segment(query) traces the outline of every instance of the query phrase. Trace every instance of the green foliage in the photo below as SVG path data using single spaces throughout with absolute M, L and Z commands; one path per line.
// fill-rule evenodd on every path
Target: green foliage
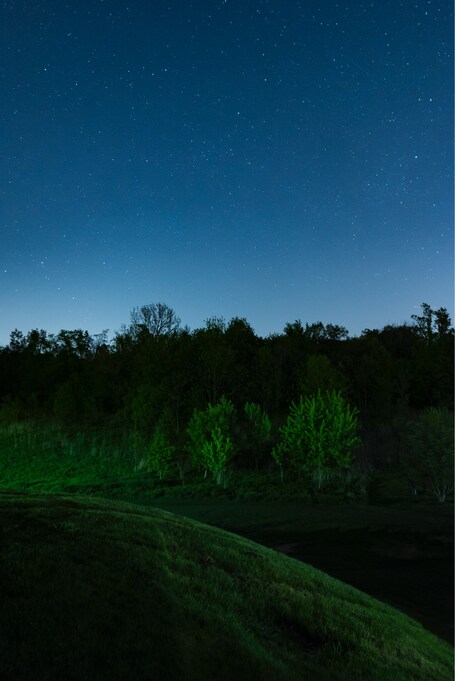
M 214 404 L 223 394 L 227 390 L 234 367 L 234 354 L 232 348 L 228 345 L 226 337 L 226 325 L 222 318 L 213 317 L 206 320 L 205 328 L 196 330 L 193 335 L 194 345 L 196 356 L 196 372 L 198 376 L 198 382 L 203 391 L 206 400 Z
M 80 420 L 88 415 L 96 413 L 96 406 L 95 401 L 91 393 L 76 374 L 72 374 L 67 381 L 61 384 L 56 391 L 53 404 L 53 412 L 55 417 L 62 423 L 72 423 L 76 425 Z
M 367 495 L 367 485 L 371 476 L 371 470 L 367 468 L 362 468 L 354 464 L 347 468 L 336 468 L 316 469 L 310 472 L 310 476 L 312 487 L 317 499 L 353 501 L 365 499 Z
M 10 395 L 7 395 L 2 401 L 0 405 L 0 424 L 16 423 L 18 421 L 21 409 L 21 405 L 17 399 L 12 399 Z
M 205 466 L 213 475 L 217 483 L 225 487 L 227 486 L 226 468 L 233 455 L 233 445 L 229 435 L 224 434 L 219 426 L 215 426 L 210 435 L 210 439 L 205 441 L 202 448 L 202 456 Z
M 144 454 L 146 447 L 146 441 L 143 435 L 136 429 L 129 431 L 127 438 L 127 447 L 134 460 L 134 468 L 137 469 L 140 467 L 140 463 L 143 459 Z
M 291 465 L 296 468 L 307 471 L 329 468 L 335 466 L 346 468 L 351 464 L 353 449 L 361 443 L 358 436 L 357 410 L 349 405 L 340 394 L 335 391 L 318 392 L 315 396 L 300 397 L 299 404 L 292 403 L 289 416 L 285 425 L 280 428 L 282 439 L 280 445 L 274 449 L 274 457 L 282 468 L 287 457 Z
M 146 450 L 146 462 L 150 471 L 157 474 L 160 480 L 166 479 L 170 469 L 175 449 L 169 442 L 160 427 L 156 427 L 151 440 Z
M 54 415 L 61 421 L 73 420 L 77 412 L 76 398 L 73 383 L 68 381 L 60 385 L 55 394 L 53 407 Z
M 103 433 L 114 449 L 126 448 L 135 455 L 130 471 L 137 471 L 146 447 L 158 424 L 176 447 L 181 482 L 195 465 L 204 472 L 203 445 L 212 440 L 212 429 L 218 425 L 225 437 L 229 434 L 236 453 L 236 469 L 265 469 L 276 433 L 270 434 L 270 423 L 282 424 L 292 399 L 326 390 L 339 391 L 361 410 L 366 455 L 371 463 L 389 460 L 398 448 L 398 433 L 394 430 L 391 445 L 375 433 L 428 407 L 453 409 L 453 329 L 446 309 L 423 305 L 414 325 L 388 326 L 381 330 L 368 330 L 360 337 L 348 338 L 344 328 L 319 322 L 310 325 L 300 321 L 285 326 L 285 332 L 260 339 L 244 319 L 234 318 L 227 324 L 220 318 L 210 318 L 202 329 L 180 329 L 175 313 L 162 303 L 134 309 L 130 327 L 124 327 L 110 343 L 105 332 L 91 337 L 85 332 L 64 330 L 52 335 L 39 328 L 25 333 L 13 331 L 9 345 L 0 349 L 0 424 L 7 424 L 21 420 L 42 424 L 54 423 L 66 430 Z M 232 429 L 232 414 L 227 416 L 228 428 L 222 422 L 216 403 L 224 393 L 241 411 L 237 425 Z M 138 447 L 128 447 L 125 438 L 134 429 L 146 440 Z M 292 458 L 288 452 L 275 449 L 283 475 Z M 184 447 L 187 426 L 195 409 L 201 411 L 199 427 L 195 415 L 190 429 L 195 437 L 188 437 L 188 451 Z M 313 452 L 317 460 L 323 455 Z M 206 403 L 214 406 L 206 411 Z
M 263 412 L 259 404 L 247 402 L 244 408 L 246 416 L 253 427 L 253 431 L 256 439 L 259 444 L 263 444 L 269 440 L 271 435 L 271 422 L 266 412 Z
M 230 455 L 233 450 L 230 436 L 235 416 L 235 409 L 233 404 L 223 395 L 216 405 L 209 404 L 205 410 L 195 410 L 187 427 L 187 433 L 189 440 L 187 448 L 191 455 L 194 466 L 199 470 L 210 471 L 215 474 L 213 468 L 215 459 L 221 461 L 228 447 L 227 442 L 231 442 Z
M 326 355 L 318 354 L 309 356 L 305 364 L 298 367 L 297 374 L 298 386 L 302 394 L 314 394 L 319 388 L 321 391 L 334 390 L 344 393 L 346 389 L 347 379 L 340 370 L 335 367 L 329 358 Z
M 286 445 L 284 441 L 280 441 L 272 448 L 271 454 L 278 466 L 280 470 L 281 481 L 284 482 L 284 476 L 285 466 L 287 462 L 287 452 Z
M 428 483 L 431 493 L 443 503 L 447 496 L 454 491 L 454 428 L 453 413 L 445 408 L 428 408 L 418 418 L 408 423 L 403 437 L 406 450 L 403 459 L 408 476 L 419 484 Z
M 126 481 L 132 474 L 134 467 L 132 452 L 126 437 L 124 442 L 114 433 L 91 432 L 87 429 L 83 432 L 64 429 L 58 424 L 41 425 L 31 421 L 20 421 L 0 426 L 0 478 L 2 486 L 26 489 L 31 488 L 48 492 L 78 488 L 82 493 L 86 493 L 88 488 L 103 488 L 113 481 Z
M 159 410 L 162 400 L 162 396 L 160 392 L 159 385 L 155 384 L 145 383 L 139 386 L 135 395 L 130 400 L 130 408 L 132 419 L 135 429 L 150 434 L 159 417 Z
M 269 417 L 266 411 L 262 409 L 259 404 L 251 402 L 246 402 L 244 406 L 244 411 L 246 419 L 242 424 L 241 433 L 239 434 L 240 450 L 240 459 L 243 465 L 250 468 L 252 462 L 256 471 L 260 468 L 270 450 L 272 442 L 272 425 Z

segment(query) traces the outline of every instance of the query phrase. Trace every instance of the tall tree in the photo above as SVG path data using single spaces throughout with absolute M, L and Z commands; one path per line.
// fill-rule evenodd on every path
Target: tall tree
M 172 308 L 163 303 L 155 303 L 133 308 L 130 317 L 130 325 L 129 330 L 134 339 L 137 340 L 144 336 L 151 336 L 154 338 L 164 335 L 171 335 L 176 333 L 180 327 L 180 319 Z
M 232 396 L 239 405 L 245 401 L 249 400 L 253 394 L 253 371 L 254 361 L 259 342 L 250 324 L 243 318 L 234 317 L 230 320 L 224 334 L 224 338 L 232 354 L 232 365 L 228 377 L 228 387 Z
M 411 315 L 411 317 L 416 323 L 418 333 L 421 337 L 427 341 L 431 340 L 433 336 L 433 317 L 434 313 L 429 304 L 423 302 L 421 306 L 422 310 L 422 315 Z
M 349 336 L 349 332 L 347 328 L 343 326 L 339 325 L 334 325 L 329 323 L 325 327 L 325 335 L 328 340 L 333 340 L 338 341 L 347 339 Z
M 282 389 L 282 372 L 279 359 L 269 343 L 259 347 L 256 353 L 253 367 L 257 398 L 265 412 L 277 410 L 280 402 Z
M 204 393 L 205 401 L 215 403 L 227 390 L 234 361 L 232 348 L 228 345 L 225 334 L 226 326 L 223 318 L 212 317 L 205 321 L 205 328 L 196 330 L 193 335 L 196 353 L 196 360 L 199 371 L 199 381 Z
M 450 317 L 446 308 L 442 307 L 434 312 L 436 331 L 439 337 L 449 334 L 451 323 Z

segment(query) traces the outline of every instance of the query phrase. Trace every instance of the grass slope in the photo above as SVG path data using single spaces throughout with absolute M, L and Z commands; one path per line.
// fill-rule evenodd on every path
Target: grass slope
M 156 509 L 98 499 L 7 491 L 0 494 L 0 509 L 2 601 L 0 611 L 0 677 L 6 681 L 141 679 L 216 681 L 258 678 L 262 681 L 309 679 L 410 680 L 441 681 L 452 679 L 452 648 L 397 611 L 304 564 L 222 530 Z
M 304 502 L 269 502 L 214 499 L 208 500 L 175 500 L 163 498 L 154 501 L 156 507 L 216 526 L 282 552 L 311 565 L 397 608 L 422 623 L 425 628 L 452 644 L 454 639 L 454 605 L 453 504 L 442 504 L 431 501 L 402 502 L 394 505 L 376 506 L 357 503 L 352 505 L 308 504 Z

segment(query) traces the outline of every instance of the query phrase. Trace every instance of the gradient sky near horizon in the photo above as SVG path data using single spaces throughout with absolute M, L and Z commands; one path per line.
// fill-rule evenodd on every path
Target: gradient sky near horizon
M 2 110 L 0 172 L 0 344 L 7 344 L 11 330 L 81 328 L 96 333 L 108 328 L 111 336 L 128 319 L 132 307 L 155 302 L 168 303 L 190 328 L 201 327 L 210 316 L 245 317 L 260 336 L 281 331 L 287 321 L 343 323 L 354 336 L 364 329 L 409 321 L 423 302 L 448 309 L 453 319 L 453 163 L 452 3 L 448 0 L 111 0 L 6 0 L 2 4 L 0 27 L 0 105 Z

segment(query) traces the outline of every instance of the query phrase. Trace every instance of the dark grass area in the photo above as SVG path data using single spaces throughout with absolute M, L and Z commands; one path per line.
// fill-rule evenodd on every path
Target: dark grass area
M 199 502 L 156 500 L 153 504 L 165 509 L 230 530 L 307 563 L 400 609 L 418 620 L 432 632 L 453 644 L 454 612 L 453 505 L 433 503 L 405 503 L 383 506 L 362 505 L 310 506 L 296 502 L 235 502 L 209 501 Z
M 2 606 L 0 610 L 0 678 L 15 681 L 118 679 L 185 681 L 233 680 L 294 681 L 301 679 L 380 681 L 385 679 L 445 681 L 452 678 L 453 649 L 400 612 L 300 562 L 225 531 L 152 508 L 94 498 L 9 492 L 0 492 L 0 506 Z M 282 509 L 280 518 L 289 524 L 290 517 Z
M 453 643 L 453 502 L 441 504 L 428 498 L 411 498 L 404 479 L 399 470 L 391 468 L 376 472 L 369 482 L 367 493 L 363 500 L 344 491 L 315 494 L 302 479 L 289 480 L 283 487 L 277 475 L 252 473 L 234 477 L 228 490 L 220 489 L 212 481 L 190 476 L 184 486 L 177 480 L 157 481 L 155 477 L 142 471 L 133 472 L 132 460 L 102 441 L 89 447 L 91 441 L 80 437 L 66 440 L 59 430 L 37 430 L 29 423 L 20 427 L 0 429 L 0 484 L 5 487 L 35 491 L 86 495 L 130 501 L 140 504 L 159 507 L 237 533 L 316 567 L 398 608 L 415 618 L 436 635 Z M 63 443 L 58 449 L 54 442 Z

